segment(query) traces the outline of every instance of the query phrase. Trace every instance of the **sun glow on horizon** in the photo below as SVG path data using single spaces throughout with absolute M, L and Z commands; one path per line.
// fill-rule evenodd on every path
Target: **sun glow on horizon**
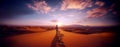
M 58 27 L 59 26 L 62 26 L 62 23 L 61 22 L 57 22 Z

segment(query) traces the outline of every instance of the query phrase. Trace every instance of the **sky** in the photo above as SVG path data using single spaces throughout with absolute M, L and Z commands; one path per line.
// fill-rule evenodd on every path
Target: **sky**
M 116 20 L 117 14 L 118 16 L 118 11 L 115 10 L 117 10 L 116 5 L 117 7 L 116 2 L 117 2 L 119 1 L 109 0 L 1 0 L 0 3 L 0 24 L 3 25 L 31 25 L 35 26 L 38 25 L 36 26 L 43 25 L 55 25 L 56 22 L 58 22 L 62 24 L 63 25 L 76 25 L 93 26 L 113 26 L 118 24 Z

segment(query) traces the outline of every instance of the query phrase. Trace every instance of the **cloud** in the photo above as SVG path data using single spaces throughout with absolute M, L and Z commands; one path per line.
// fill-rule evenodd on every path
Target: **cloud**
M 108 9 L 107 8 L 99 7 L 100 8 L 95 8 L 86 12 L 88 15 L 87 17 L 90 17 L 88 18 L 93 17 L 98 17 L 106 15 L 108 13 Z
M 81 10 L 86 8 L 87 7 L 92 7 L 92 1 L 90 0 L 63 0 L 61 6 L 61 10 L 74 9 L 76 9 Z
M 97 1 L 96 0 L 95 5 L 102 6 L 106 5 L 105 4 L 105 3 L 101 1 Z
M 115 5 L 116 4 L 112 4 L 109 8 L 109 11 L 112 11 L 114 9 Z
M 113 9 L 115 6 L 115 4 L 112 4 L 108 7 L 106 8 L 101 6 L 103 6 L 104 5 L 100 5 L 100 4 L 104 2 L 102 2 L 99 4 L 98 2 L 99 6 L 101 7 L 94 8 L 90 10 L 89 9 L 86 13 L 89 15 L 86 17 L 90 18 L 103 16 L 107 14 L 108 12 L 112 11 L 113 14 L 117 14 L 116 13 Z
M 41 13 L 45 14 L 51 11 L 51 7 L 49 6 L 48 5 L 45 1 L 34 1 L 33 5 L 29 4 L 28 3 L 28 7 L 37 12 L 37 13 Z
M 58 22 L 58 20 L 51 20 L 51 22 L 55 22 L 54 23 Z

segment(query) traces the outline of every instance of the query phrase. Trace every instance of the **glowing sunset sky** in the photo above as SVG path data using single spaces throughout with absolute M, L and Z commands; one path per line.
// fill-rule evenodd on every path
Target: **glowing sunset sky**
M 0 3 L 1 3 L 0 10 L 1 10 L 0 13 L 1 14 L 0 17 L 0 22 L 1 20 L 0 24 L 15 25 L 54 25 L 54 24 L 53 20 L 57 20 L 57 22 L 62 23 L 64 25 L 80 25 L 97 26 L 110 26 L 118 24 L 114 21 L 114 18 L 117 13 L 118 12 L 114 10 L 115 5 L 117 5 L 113 2 L 115 1 L 103 0 L 15 0 L 11 1 L 5 0 L 1 2 Z

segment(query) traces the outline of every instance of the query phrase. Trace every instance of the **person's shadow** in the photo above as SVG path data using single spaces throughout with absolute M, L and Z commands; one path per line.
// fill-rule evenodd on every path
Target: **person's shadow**
M 64 42 L 62 40 L 62 36 L 63 38 L 64 34 L 62 34 L 58 31 L 58 27 L 56 25 L 56 34 L 51 44 L 51 47 L 65 47 Z

